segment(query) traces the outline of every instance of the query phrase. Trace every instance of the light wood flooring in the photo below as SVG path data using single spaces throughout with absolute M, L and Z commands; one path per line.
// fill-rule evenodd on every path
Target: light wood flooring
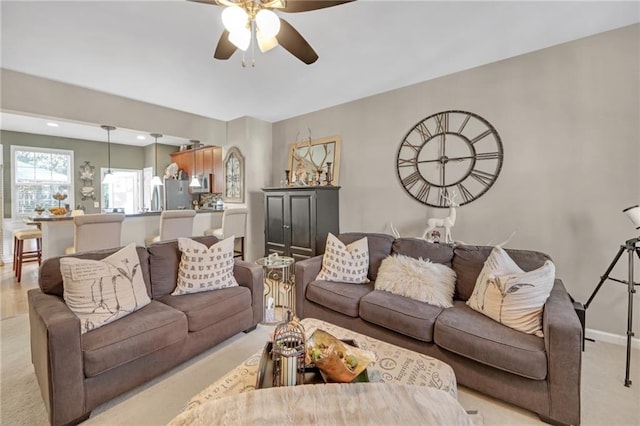
M 1 320 L 28 312 L 27 290 L 38 287 L 38 272 L 39 268 L 37 262 L 29 263 L 23 265 L 21 283 L 18 283 L 13 271 L 11 262 L 7 262 L 0 269 L 0 320 Z

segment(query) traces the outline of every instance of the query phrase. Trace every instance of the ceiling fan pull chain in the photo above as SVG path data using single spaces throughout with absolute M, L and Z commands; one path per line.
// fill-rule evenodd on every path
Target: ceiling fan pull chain
M 256 31 L 255 22 L 253 19 L 251 22 L 251 37 L 252 41 L 251 45 L 252 53 L 252 67 L 255 67 L 255 59 Z

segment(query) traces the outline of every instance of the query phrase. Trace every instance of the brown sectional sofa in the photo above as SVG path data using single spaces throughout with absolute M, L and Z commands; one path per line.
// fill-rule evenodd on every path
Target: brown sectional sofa
M 460 384 L 537 413 L 540 418 L 549 423 L 580 424 L 580 392 L 582 328 L 562 280 L 557 279 L 543 310 L 543 338 L 513 330 L 469 308 L 465 303 L 472 293 L 476 279 L 493 247 L 434 244 L 415 238 L 397 238 L 383 234 L 346 233 L 338 236 L 346 245 L 367 235 L 370 255 L 369 284 L 349 284 L 314 280 L 322 266 L 322 255 L 295 263 L 296 315 L 318 318 L 391 343 L 432 356 L 451 365 Z M 383 291 L 373 289 L 380 262 L 389 254 L 401 254 L 445 264 L 458 273 L 453 307 L 445 309 Z M 550 257 L 540 252 L 521 250 L 505 250 L 525 272 L 539 267 Z
M 39 288 L 28 291 L 32 360 L 51 424 L 60 425 L 79 422 L 87 418 L 95 407 L 165 372 L 205 350 L 242 331 L 249 332 L 263 319 L 263 269 L 253 263 L 235 260 L 234 275 L 240 286 L 193 294 L 177 296 L 169 294 L 175 289 L 180 253 L 176 239 L 151 245 L 147 248 L 137 247 L 141 268 L 151 303 L 139 310 L 81 336 L 79 320 L 65 304 L 59 258 L 51 258 L 44 261 L 40 267 Z M 112 249 L 72 255 L 79 258 L 99 260 L 119 250 Z M 215 236 L 193 238 L 209 246 L 218 241 Z

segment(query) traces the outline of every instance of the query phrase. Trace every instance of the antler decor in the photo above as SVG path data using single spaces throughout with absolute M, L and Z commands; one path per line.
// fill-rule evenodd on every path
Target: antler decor
M 330 165 L 327 161 L 329 154 L 329 149 L 328 145 L 322 145 L 323 154 L 322 159 L 318 162 L 314 159 L 312 145 L 311 130 L 309 129 L 309 137 L 299 142 L 298 143 L 299 131 L 296 137 L 296 142 L 293 148 L 293 157 L 297 164 L 294 174 L 294 181 L 303 185 L 308 183 L 311 185 L 320 185 L 322 180 L 321 176 L 324 170 L 325 164 Z M 312 176 L 308 176 L 307 169 L 310 166 L 314 172 Z M 330 174 L 329 166 L 326 173 Z

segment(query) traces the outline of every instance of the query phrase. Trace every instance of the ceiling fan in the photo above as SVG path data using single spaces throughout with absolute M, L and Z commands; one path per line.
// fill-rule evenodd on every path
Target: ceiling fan
M 258 45 L 261 51 L 265 52 L 279 45 L 306 64 L 312 64 L 318 59 L 318 55 L 300 33 L 288 22 L 274 13 L 274 10 L 290 13 L 312 11 L 351 2 L 356 0 L 339 0 L 335 1 L 315 0 L 188 0 L 195 2 L 225 7 L 222 13 L 222 18 L 225 29 L 220 38 L 213 57 L 222 60 L 229 59 L 237 49 L 246 50 L 249 46 L 254 33 Z

